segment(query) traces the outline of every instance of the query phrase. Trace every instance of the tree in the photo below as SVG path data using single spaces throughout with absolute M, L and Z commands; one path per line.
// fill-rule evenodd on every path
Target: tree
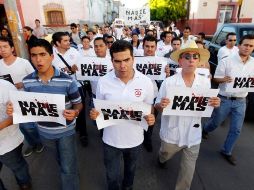
M 149 5 L 150 3 L 150 8 L 151 20 L 160 20 L 164 22 L 169 20 L 171 21 L 175 21 L 180 19 L 186 17 L 187 12 L 186 8 L 186 4 L 187 0 L 150 0 Z

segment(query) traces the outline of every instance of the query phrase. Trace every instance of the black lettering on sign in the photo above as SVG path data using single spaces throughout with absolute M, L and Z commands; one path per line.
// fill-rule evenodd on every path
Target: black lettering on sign
M 150 63 L 148 64 L 136 64 L 136 69 L 141 72 L 145 75 L 160 75 L 162 70 L 162 64 Z
M 95 64 L 81 64 L 81 75 L 84 76 L 104 76 L 107 72 L 107 65 Z
M 137 121 L 141 121 L 142 117 L 142 111 L 136 111 L 130 110 L 118 109 L 120 110 L 115 109 L 111 110 L 112 109 L 101 109 L 101 110 L 103 114 L 104 120 L 109 120 L 110 118 L 115 119 L 133 120 Z
M 30 112 L 30 115 L 35 116 L 46 116 L 59 117 L 59 114 L 57 112 L 57 105 L 55 104 L 42 103 L 37 101 L 38 102 L 36 102 L 18 101 L 21 111 L 23 116 L 28 115 Z
M 173 110 L 182 110 L 199 111 L 205 111 L 207 104 L 208 106 L 208 101 L 209 97 L 202 97 L 191 96 L 193 97 L 185 96 L 187 97 L 181 96 L 174 96 L 172 107 Z
M 252 77 L 248 77 L 250 78 L 246 77 L 236 77 L 234 81 L 233 88 L 254 88 L 254 78 Z

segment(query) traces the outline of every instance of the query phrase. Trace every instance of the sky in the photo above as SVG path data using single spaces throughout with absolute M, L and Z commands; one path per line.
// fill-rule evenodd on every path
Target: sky
M 128 8 L 138 8 L 143 6 L 144 4 L 149 2 L 149 0 L 121 0 L 122 4 L 125 4 L 125 7 Z

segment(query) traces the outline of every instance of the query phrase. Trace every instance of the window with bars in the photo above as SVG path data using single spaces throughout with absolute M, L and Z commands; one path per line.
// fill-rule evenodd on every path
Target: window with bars
M 64 24 L 64 20 L 63 13 L 62 11 L 48 11 L 47 14 L 48 20 L 48 24 L 51 25 L 62 25 Z

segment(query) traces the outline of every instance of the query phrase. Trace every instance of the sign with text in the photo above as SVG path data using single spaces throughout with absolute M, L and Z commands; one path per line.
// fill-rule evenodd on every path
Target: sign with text
M 10 94 L 10 100 L 13 104 L 14 111 L 13 114 L 13 123 L 15 124 L 19 123 L 34 122 L 42 122 L 44 121 L 49 122 L 53 122 L 61 124 L 65 126 L 66 126 L 66 120 L 63 116 L 63 112 L 65 109 L 65 96 L 60 94 L 51 94 L 43 93 L 25 92 L 21 91 L 15 92 L 15 93 L 11 91 Z
M 156 57 L 150 56 L 152 57 L 135 57 L 135 62 L 134 67 L 139 71 L 148 77 L 152 80 L 164 80 L 166 77 L 165 68 L 167 64 L 167 60 L 165 58 L 161 57 Z
M 14 84 L 13 80 L 10 74 L 5 74 L 7 75 L 1 75 L 0 78 L 1 79 L 8 81 L 13 84 Z
M 167 90 L 167 96 L 170 100 L 170 104 L 163 110 L 163 115 L 167 115 L 186 116 L 207 117 L 210 117 L 214 108 L 213 107 L 208 105 L 208 101 L 210 97 L 217 97 L 219 90 L 220 89 L 197 89 L 181 87 L 168 87 Z
M 149 6 L 147 6 L 145 7 L 133 9 L 122 7 L 120 7 L 119 12 L 119 17 L 124 20 L 126 25 L 133 25 L 137 24 L 142 25 L 151 23 L 150 22 L 150 10 Z
M 151 113 L 151 105 L 141 102 L 128 102 L 108 101 L 104 100 L 94 99 L 93 102 L 94 100 L 95 109 L 100 113 L 96 120 L 98 128 L 99 129 L 114 125 L 128 124 L 133 123 L 131 124 L 139 125 L 145 129 L 146 130 L 148 129 L 148 125 L 143 117 Z
M 226 92 L 254 92 L 254 77 L 244 77 L 241 76 L 233 78 L 233 82 L 229 83 L 227 83 L 226 88 Z
M 83 57 L 79 59 L 77 66 L 78 66 L 78 70 L 76 73 L 77 80 L 83 80 L 98 81 L 99 78 L 105 75 L 114 68 L 111 61 L 110 58 L 89 57 L 88 57 Z

